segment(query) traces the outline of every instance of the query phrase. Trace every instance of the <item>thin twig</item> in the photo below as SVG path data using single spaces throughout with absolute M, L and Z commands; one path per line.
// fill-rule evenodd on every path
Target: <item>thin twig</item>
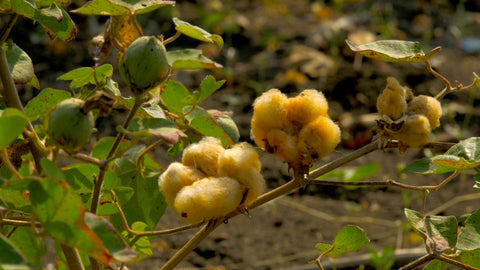
M 2 30 L 2 31 L 0 34 L 0 45 L 1 47 L 8 37 L 20 14 L 16 13 L 11 16 L 9 21 L 8 22 Z
M 75 248 L 68 246 L 64 244 L 60 244 L 66 259 L 68 265 L 70 270 L 83 270 L 85 269 L 83 265 L 80 257 L 78 252 Z
M 142 166 L 141 161 L 144 155 L 145 155 L 150 151 L 161 144 L 164 143 L 165 140 L 163 139 L 161 139 L 148 146 L 145 150 L 140 153 L 138 157 L 136 162 L 138 170 L 141 171 Z
M 1 220 L 0 218 L 0 225 L 9 225 L 23 227 L 30 227 L 32 224 L 32 222 L 30 221 L 22 220 L 10 219 L 6 218 L 2 218 Z M 39 222 L 35 222 L 34 225 L 37 227 L 41 227 L 41 225 Z
M 448 91 L 451 91 L 452 87 L 449 81 L 442 75 L 434 70 L 431 65 L 429 61 L 426 61 L 425 63 L 428 71 L 432 73 L 433 75 L 441 80 L 445 83 L 447 92 Z
M 420 266 L 435 259 L 436 257 L 435 255 L 431 254 L 427 254 L 410 263 L 398 269 L 401 270 L 406 270 L 415 269 Z
M 58 154 L 63 157 L 76 160 L 81 161 L 88 163 L 93 164 L 99 167 L 103 166 L 104 164 L 105 163 L 101 160 L 85 154 L 79 153 L 72 155 L 67 153 L 63 150 L 60 150 Z
M 171 37 L 167 39 L 162 41 L 163 44 L 165 45 L 174 41 L 181 36 L 181 33 L 177 31 L 174 36 Z
M 119 212 L 121 218 L 124 226 L 126 230 L 129 234 L 134 235 L 139 237 L 150 236 L 157 236 L 162 235 L 171 234 L 184 231 L 189 229 L 198 227 L 205 224 L 205 222 L 195 223 L 197 224 L 191 224 L 171 229 L 164 230 L 158 231 L 154 231 L 140 232 L 133 230 L 129 227 L 128 222 L 126 218 L 126 216 L 118 202 L 117 203 L 115 192 L 113 191 L 109 191 L 113 198 L 112 202 Z
M 162 266 L 161 270 L 170 270 L 175 268 L 185 257 L 187 255 L 195 248 L 216 228 L 222 224 L 221 220 L 212 220 L 207 224 L 192 237 L 179 251 L 171 258 L 169 260 L 166 264 Z
M 463 269 L 472 270 L 477 270 L 479 269 L 465 264 L 461 262 L 454 260 L 442 254 L 442 255 L 436 257 L 436 259 L 449 263 L 449 264 L 454 265 Z

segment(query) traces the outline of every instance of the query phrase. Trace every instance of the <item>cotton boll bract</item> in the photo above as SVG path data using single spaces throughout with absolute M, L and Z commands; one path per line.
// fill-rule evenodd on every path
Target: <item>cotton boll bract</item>
M 313 161 L 324 157 L 331 153 L 339 143 L 341 139 L 341 132 L 339 126 L 333 122 L 330 118 L 321 116 L 311 122 L 302 129 L 299 134 L 298 148 L 300 153 L 304 159 L 305 163 L 309 165 Z
M 183 152 L 182 161 L 183 165 L 191 166 L 199 170 L 205 174 L 209 176 L 216 176 L 218 168 L 217 169 L 218 158 L 223 151 L 225 150 L 221 144 L 219 140 L 212 137 L 205 137 L 200 141 L 187 147 Z
M 236 209 L 240 204 L 243 199 L 245 187 L 235 180 L 228 177 L 208 177 L 195 182 L 192 185 L 186 186 L 180 190 L 174 201 L 175 209 L 184 221 L 192 224 L 211 219 L 222 217 Z
M 428 119 L 430 124 L 431 130 L 439 126 L 440 126 L 440 118 L 442 114 L 442 108 L 440 103 L 438 100 L 430 96 L 420 95 L 415 97 L 409 102 L 408 107 L 408 114 L 421 114 L 425 115 Z
M 255 100 L 253 104 L 254 113 L 251 122 L 251 129 L 255 142 L 260 148 L 265 149 L 265 140 L 270 129 L 283 129 L 286 122 L 287 112 L 285 106 L 288 100 L 286 96 L 277 89 L 270 89 Z
M 328 105 L 327 101 L 322 93 L 314 89 L 307 89 L 294 98 L 289 98 L 286 106 L 287 112 L 287 119 L 291 122 L 297 127 L 301 127 L 307 124 L 315 119 L 319 116 L 328 116 Z
M 175 162 L 170 164 L 166 171 L 162 173 L 158 180 L 159 187 L 163 194 L 166 200 L 168 205 L 173 208 L 175 198 L 179 191 L 184 187 L 190 185 L 199 180 L 205 177 L 205 175 L 199 171 L 192 167 L 183 165 L 182 163 Z
M 397 120 L 402 117 L 405 113 L 407 109 L 407 103 L 406 99 L 407 91 L 404 87 L 402 87 L 396 79 L 390 76 L 387 80 L 387 85 L 383 92 L 378 96 L 376 105 L 377 109 L 380 114 L 387 115 L 393 120 Z

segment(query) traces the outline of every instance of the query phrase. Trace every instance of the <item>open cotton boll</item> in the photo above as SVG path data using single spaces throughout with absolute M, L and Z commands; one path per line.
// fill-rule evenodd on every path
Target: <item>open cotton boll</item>
M 429 121 L 427 117 L 421 114 L 409 115 L 406 120 L 401 129 L 397 135 L 399 140 L 402 144 L 412 148 L 417 148 L 421 147 L 426 144 L 429 140 L 430 132 L 431 134 L 431 129 Z
M 265 187 L 265 181 L 263 177 L 260 173 L 261 164 L 257 153 L 248 143 L 242 143 L 234 146 L 233 148 L 225 150 L 219 157 L 218 172 L 218 176 L 227 176 L 237 180 L 246 187 L 246 195 L 243 204 L 248 205 L 258 197 L 263 191 Z
M 392 77 L 387 77 L 387 86 L 378 97 L 376 105 L 379 113 L 383 115 L 387 115 L 393 120 L 397 120 L 402 117 L 405 113 L 407 109 L 407 103 L 406 99 L 407 91 L 404 87 L 402 87 L 396 79 Z
M 199 171 L 192 167 L 184 165 L 178 162 L 175 162 L 170 164 L 166 171 L 161 174 L 158 181 L 159 187 L 163 194 L 165 198 L 167 203 L 170 207 L 174 208 L 174 201 L 177 194 L 183 187 L 190 185 L 199 180 L 205 177 L 205 175 Z
M 223 151 L 225 150 L 221 144 L 220 140 L 212 137 L 205 137 L 197 143 L 191 145 L 186 148 L 183 153 L 182 162 L 185 165 L 194 167 L 209 176 L 217 176 L 217 170 L 218 158 Z
M 430 124 L 430 128 L 433 129 L 440 126 L 440 118 L 442 115 L 442 108 L 440 102 L 436 98 L 429 96 L 424 95 L 420 95 L 413 98 L 408 104 L 408 114 L 412 115 L 417 114 L 421 114 L 425 115 L 428 119 Z
M 305 163 L 308 164 L 315 160 L 323 158 L 332 152 L 340 142 L 341 138 L 341 132 L 339 126 L 333 122 L 330 118 L 321 116 L 311 122 L 302 129 L 299 134 L 298 149 L 301 155 L 305 159 Z
M 255 142 L 260 148 L 265 149 L 265 141 L 268 132 L 272 129 L 284 129 L 284 126 L 287 122 L 286 118 L 287 114 L 285 106 L 288 100 L 286 96 L 277 89 L 271 89 L 265 92 L 254 101 L 253 106 L 254 111 L 251 123 L 251 129 Z
M 245 187 L 235 180 L 229 177 L 208 177 L 195 182 L 192 185 L 186 186 L 180 190 L 175 199 L 174 203 L 176 211 L 184 221 L 192 224 L 211 219 L 222 217 L 236 209 L 240 204 L 243 199 Z
M 291 122 L 296 126 L 301 128 L 302 127 L 315 119 L 319 116 L 328 116 L 328 104 L 322 92 L 320 92 L 314 89 L 307 89 L 294 98 L 289 98 L 286 106 L 287 112 L 287 119 Z
M 266 140 L 267 142 L 265 146 L 265 150 L 270 153 L 283 159 L 283 161 L 288 163 L 297 162 L 299 157 L 297 146 L 297 137 L 289 134 L 281 130 L 277 129 L 273 129 L 268 132 Z

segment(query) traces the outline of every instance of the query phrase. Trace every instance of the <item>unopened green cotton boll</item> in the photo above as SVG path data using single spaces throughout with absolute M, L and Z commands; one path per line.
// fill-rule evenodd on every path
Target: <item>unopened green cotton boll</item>
M 120 61 L 119 66 L 120 73 L 134 95 L 140 94 L 147 90 L 152 88 L 166 79 L 170 70 L 170 67 L 167 60 L 167 52 L 162 42 L 154 36 L 144 36 L 138 38 L 132 42 L 125 52 Z
M 50 138 L 67 152 L 72 153 L 78 152 L 82 146 L 88 142 L 92 133 L 94 126 L 94 119 L 91 111 L 86 113 L 83 111 L 84 101 L 76 98 L 70 98 L 59 103 L 53 108 L 49 115 L 47 132 Z

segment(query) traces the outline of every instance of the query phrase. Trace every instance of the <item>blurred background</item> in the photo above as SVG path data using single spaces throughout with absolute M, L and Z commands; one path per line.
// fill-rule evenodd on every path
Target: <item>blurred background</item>
M 323 91 L 329 102 L 331 117 L 340 124 L 342 131 L 342 144 L 335 153 L 318 163 L 323 164 L 370 142 L 376 117 L 376 96 L 385 88 L 387 76 L 394 76 L 416 94 L 436 95 L 445 86 L 425 69 L 424 64 L 394 64 L 363 58 L 353 53 L 345 44 L 346 38 L 358 45 L 378 40 L 393 39 L 419 41 L 426 52 L 440 45 L 442 49 L 431 61 L 432 67 L 450 80 L 467 85 L 473 81 L 473 71 L 480 75 L 480 0 L 385 1 L 361 0 L 312 1 L 308 0 L 229 0 L 199 0 L 195 1 L 177 1 L 175 7 L 168 7 L 136 17 L 146 35 L 162 35 L 169 37 L 175 34 L 171 18 L 175 16 L 223 37 L 225 45 L 221 50 L 214 44 L 202 43 L 183 36 L 167 46 L 168 50 L 192 47 L 202 49 L 205 55 L 223 65 L 223 69 L 208 71 L 181 71 L 174 76 L 193 92 L 208 73 L 227 81 L 223 88 L 202 104 L 203 108 L 231 111 L 241 133 L 241 141 L 253 142 L 250 137 L 250 123 L 253 100 L 269 88 L 278 88 L 289 96 L 295 96 L 304 89 L 313 88 Z M 422 202 L 421 194 L 393 189 L 352 189 L 333 187 L 311 186 L 252 211 L 251 218 L 242 215 L 222 226 L 180 265 L 179 269 L 316 269 L 307 263 L 320 255 L 315 249 L 315 243 L 331 241 L 343 224 L 356 224 L 365 229 L 372 241 L 368 247 L 381 252 L 387 246 L 393 249 L 412 248 L 422 244 L 404 223 L 403 206 L 418 210 Z M 68 82 L 55 80 L 62 74 L 76 68 L 95 65 L 88 51 L 90 40 L 103 31 L 107 17 L 70 14 L 78 26 L 78 34 L 73 41 L 50 40 L 41 27 L 26 19 L 20 19 L 10 36 L 32 59 L 41 88 L 69 89 Z M 391 178 L 415 184 L 439 183 L 443 178 L 400 174 L 399 170 L 410 162 L 432 153 L 421 150 L 410 150 L 402 156 L 397 150 L 389 150 L 364 157 L 330 176 L 332 180 L 384 180 Z M 447 95 L 442 102 L 444 113 L 441 127 L 434 131 L 435 140 L 453 142 L 479 134 L 479 90 L 468 91 Z M 152 257 L 130 269 L 156 269 L 187 241 L 194 231 L 151 240 L 156 248 Z M 427 210 L 433 210 L 458 194 L 471 192 L 471 176 L 463 176 L 450 188 L 445 188 L 429 196 Z M 262 154 L 263 173 L 271 189 L 290 180 L 287 166 L 277 159 Z M 453 215 L 470 211 L 478 200 L 460 204 L 436 214 Z M 98 119 L 99 135 L 114 132 L 116 117 Z M 158 228 L 169 228 L 181 224 L 181 220 L 168 210 Z M 26 86 L 19 89 L 24 103 L 41 91 Z M 160 149 L 155 159 L 164 164 L 170 162 Z M 73 0 L 68 10 L 81 7 L 86 1 Z M 116 54 L 114 50 L 106 62 L 117 66 Z M 122 80 L 117 72 L 113 78 L 122 85 Z M 0 25 L 8 19 L 0 16 Z

